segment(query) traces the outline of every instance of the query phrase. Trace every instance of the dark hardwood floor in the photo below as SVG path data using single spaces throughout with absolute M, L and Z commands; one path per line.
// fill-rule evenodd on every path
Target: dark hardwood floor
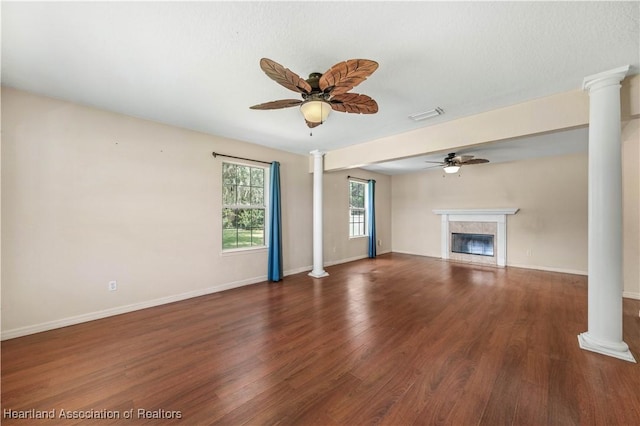
M 144 424 L 297 425 L 441 424 L 452 425 L 640 425 L 640 365 L 581 350 L 576 336 L 587 329 L 587 277 L 514 268 L 501 269 L 444 262 L 436 259 L 390 253 L 373 260 L 364 260 L 326 268 L 331 276 L 316 280 L 302 274 L 286 277 L 282 283 L 253 285 L 180 302 L 2 342 L 2 425 Z M 640 361 L 640 301 L 624 299 L 624 339 Z M 41 412 L 55 409 L 55 420 L 10 419 L 7 410 Z M 116 413 L 121 419 L 61 419 L 60 409 L 69 415 Z M 147 410 L 147 416 L 174 417 L 168 419 L 138 418 L 138 409 Z M 133 410 L 132 421 L 123 417 Z

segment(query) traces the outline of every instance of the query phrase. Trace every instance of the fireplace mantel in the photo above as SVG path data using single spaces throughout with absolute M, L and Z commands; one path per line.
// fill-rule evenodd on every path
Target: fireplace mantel
M 441 215 L 442 226 L 441 227 L 441 254 L 443 259 L 449 259 L 450 245 L 449 226 L 449 222 L 494 222 L 497 224 L 496 245 L 496 260 L 498 266 L 506 266 L 506 215 L 512 215 L 517 213 L 520 208 L 493 208 L 491 209 L 434 209 L 433 213 Z
M 498 215 L 515 214 L 520 208 L 497 208 L 495 209 L 434 209 L 432 213 L 439 214 L 474 215 L 480 214 L 485 215 Z

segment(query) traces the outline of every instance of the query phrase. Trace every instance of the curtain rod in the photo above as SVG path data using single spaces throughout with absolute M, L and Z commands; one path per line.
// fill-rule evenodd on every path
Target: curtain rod
M 242 160 L 249 161 L 266 164 L 271 164 L 273 163 L 269 162 L 258 160 L 251 159 L 240 157 L 222 154 L 214 152 L 212 154 L 214 158 L 218 156 L 236 159 Z
M 367 182 L 370 181 L 374 181 L 375 183 L 375 180 L 371 179 L 366 179 L 353 176 L 347 176 L 347 179 L 354 179 L 363 181 Z

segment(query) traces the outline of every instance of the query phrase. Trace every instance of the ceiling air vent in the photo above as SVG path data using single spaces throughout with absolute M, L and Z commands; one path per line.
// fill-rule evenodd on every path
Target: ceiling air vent
M 414 114 L 410 115 L 409 118 L 414 121 L 419 121 L 438 116 L 443 114 L 444 110 L 440 107 L 436 107 L 436 108 L 428 111 Z

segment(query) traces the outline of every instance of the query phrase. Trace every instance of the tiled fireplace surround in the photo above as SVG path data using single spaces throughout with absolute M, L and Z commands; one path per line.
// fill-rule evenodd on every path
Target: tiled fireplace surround
M 458 261 L 477 263 L 504 267 L 506 263 L 506 215 L 516 213 L 519 208 L 506 208 L 502 209 L 437 209 L 432 212 L 441 215 L 441 258 Z M 451 233 L 485 234 L 494 236 L 494 256 L 487 256 L 455 253 L 451 252 Z

